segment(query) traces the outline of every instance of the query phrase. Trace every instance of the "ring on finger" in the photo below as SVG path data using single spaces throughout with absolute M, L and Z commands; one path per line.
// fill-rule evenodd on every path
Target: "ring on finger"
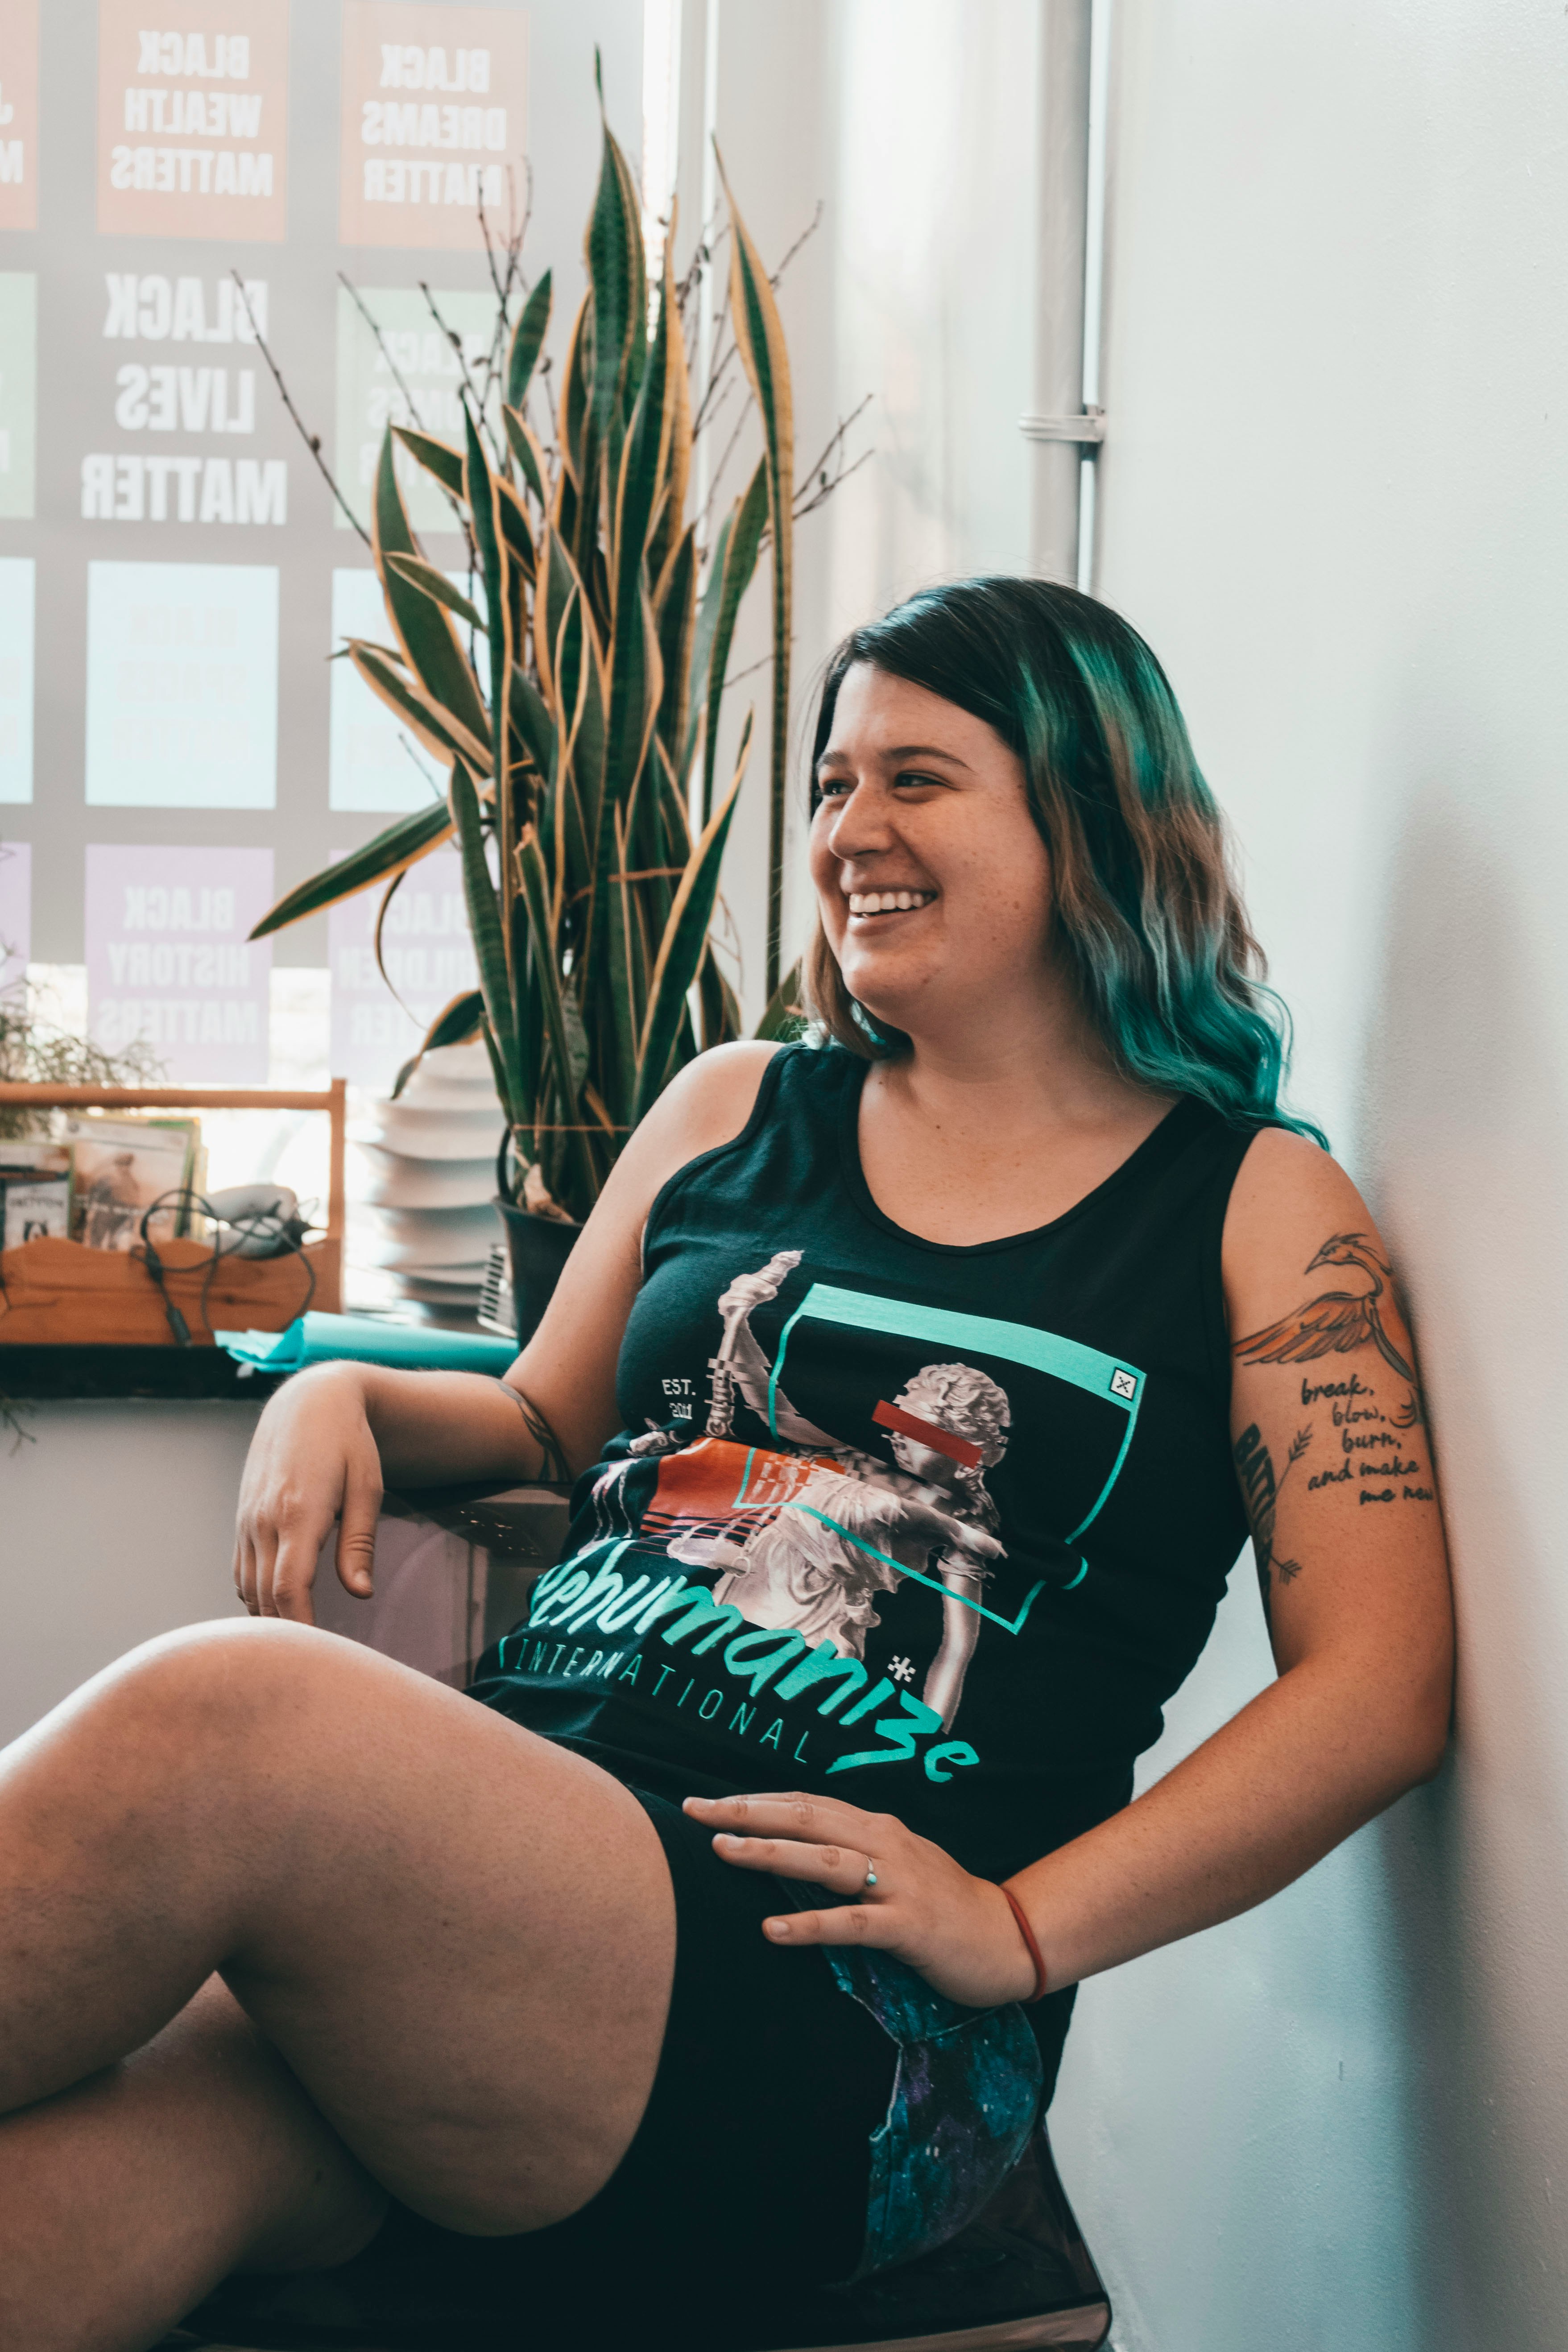
M 879 1883 L 874 1859 L 868 1856 L 866 1873 L 863 1885 L 865 1890 L 875 1889 Z

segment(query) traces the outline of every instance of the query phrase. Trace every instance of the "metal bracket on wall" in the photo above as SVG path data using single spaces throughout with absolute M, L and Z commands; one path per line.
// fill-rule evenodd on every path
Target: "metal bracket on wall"
M 1026 415 L 1019 418 L 1019 427 L 1025 437 L 1034 441 L 1096 445 L 1104 441 L 1106 429 L 1104 409 L 1091 406 L 1078 415 L 1055 416 Z

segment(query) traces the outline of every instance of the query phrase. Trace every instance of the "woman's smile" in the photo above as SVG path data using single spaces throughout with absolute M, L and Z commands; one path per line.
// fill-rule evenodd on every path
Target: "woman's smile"
M 933 887 L 898 887 L 867 892 L 850 890 L 847 895 L 850 919 L 865 920 L 920 912 L 935 901 L 939 894 Z

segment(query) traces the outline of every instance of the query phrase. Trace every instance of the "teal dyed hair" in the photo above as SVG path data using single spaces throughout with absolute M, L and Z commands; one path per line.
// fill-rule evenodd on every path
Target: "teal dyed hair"
M 813 748 L 813 774 L 830 735 L 839 687 L 851 666 L 863 662 L 927 689 L 988 723 L 1022 761 L 1031 813 L 1050 853 L 1057 934 L 1092 1022 L 1124 1074 L 1152 1088 L 1197 1097 L 1230 1118 L 1270 1117 L 1327 1146 L 1320 1129 L 1278 1108 L 1289 1061 L 1289 1018 L 1264 981 L 1265 962 L 1229 871 L 1223 817 L 1197 766 L 1181 710 L 1161 666 L 1141 636 L 1110 607 L 1062 585 L 1026 577 L 984 576 L 928 588 L 848 636 L 834 654 L 826 677 Z M 905 1041 L 868 1034 L 820 928 L 806 963 L 812 1007 L 836 1038 L 864 1055 L 900 1051 Z

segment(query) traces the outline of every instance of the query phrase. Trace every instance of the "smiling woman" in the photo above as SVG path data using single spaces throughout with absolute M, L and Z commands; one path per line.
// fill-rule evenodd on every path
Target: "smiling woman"
M 0 1758 L 0 2340 L 135 2349 L 231 2270 L 325 2270 L 373 2342 L 416 2292 L 580 2346 L 846 2341 L 835 2290 L 943 2249 L 1007 2187 L 1054 2084 L 1079 1981 L 1262 1902 L 1437 1764 L 1448 1723 L 1451 1627 L 1441 1526 L 1415 1357 L 1384 1248 L 1347 1177 L 1277 1104 L 1284 1031 L 1225 866 L 1222 829 L 1158 664 L 1117 615 L 1043 583 L 982 580 L 929 593 L 850 639 L 830 672 L 816 738 L 810 858 L 822 929 L 812 969 L 827 1042 L 724 1046 L 697 1058 L 658 1100 L 618 1158 L 539 1329 L 504 1382 L 338 1364 L 292 1379 L 261 1415 L 240 1496 L 235 1581 L 254 1617 L 153 1643 L 100 1678 Z M 310 1583 L 334 1520 L 341 1580 L 368 1594 L 382 1486 L 538 1477 L 550 1458 L 580 1472 L 568 1548 L 463 1696 L 312 1629 Z M 1248 1528 L 1279 1679 L 1135 1802 L 1131 1771 L 1201 1649 Z

